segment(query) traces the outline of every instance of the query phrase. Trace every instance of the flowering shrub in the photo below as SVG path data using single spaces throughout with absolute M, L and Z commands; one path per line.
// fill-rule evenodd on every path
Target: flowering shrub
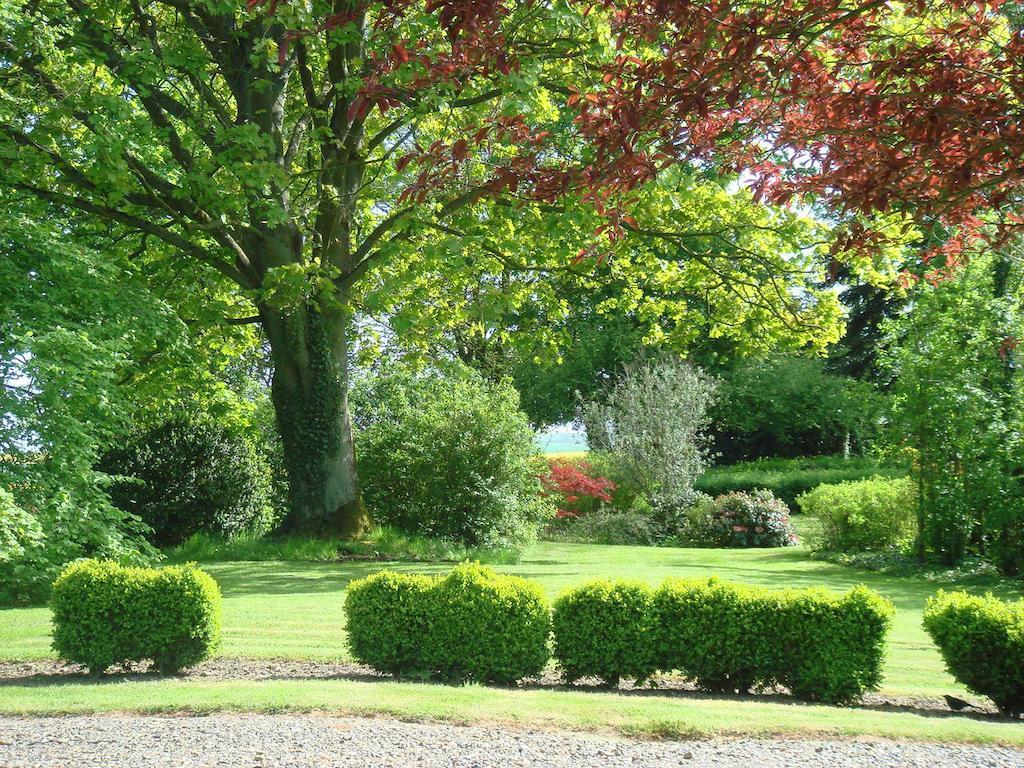
M 738 492 L 725 494 L 697 506 L 691 517 L 690 535 L 697 543 L 722 547 L 775 547 L 792 545 L 799 542 L 790 520 L 790 512 L 786 504 L 766 490 L 756 490 L 750 493 Z
M 541 479 L 546 495 L 554 499 L 557 506 L 556 518 L 575 518 L 597 509 L 601 503 L 611 503 L 617 485 L 609 478 L 593 476 L 594 471 L 589 462 L 552 458 L 549 462 L 548 471 Z

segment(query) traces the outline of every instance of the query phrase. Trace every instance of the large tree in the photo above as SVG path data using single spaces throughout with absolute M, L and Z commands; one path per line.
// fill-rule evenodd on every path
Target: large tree
M 107 222 L 112 237 L 161 242 L 185 268 L 212 267 L 255 307 L 225 322 L 261 324 L 274 363 L 273 396 L 290 475 L 293 528 L 354 533 L 363 523 L 347 404 L 351 319 L 366 277 L 420 242 L 467 230 L 483 203 L 552 212 L 566 201 L 604 219 L 584 241 L 564 244 L 578 263 L 613 252 L 616 242 L 636 234 L 675 246 L 685 245 L 688 232 L 660 229 L 630 213 L 629 196 L 672 164 L 686 163 L 704 172 L 739 172 L 776 201 L 807 194 L 833 204 L 847 232 L 836 251 L 871 249 L 908 214 L 962 228 L 943 244 L 951 256 L 982 227 L 977 212 L 1021 194 L 1021 37 L 1009 31 L 997 2 L 911 2 L 898 10 L 884 2 L 720 0 L 702 4 L 664 0 L 292 0 L 8 0 L 0 11 L 0 180 L 7 189 L 46 202 L 65 215 Z

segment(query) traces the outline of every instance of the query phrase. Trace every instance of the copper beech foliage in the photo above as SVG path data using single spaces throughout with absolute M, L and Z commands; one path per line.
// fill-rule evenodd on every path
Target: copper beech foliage
M 423 201 L 438 184 L 456 177 L 462 163 L 494 142 L 516 143 L 522 151 L 491 169 L 486 191 L 552 202 L 567 191 L 581 191 L 607 215 L 611 234 L 634 225 L 622 199 L 673 163 L 689 163 L 740 173 L 764 199 L 776 203 L 812 198 L 847 218 L 837 250 L 870 249 L 881 236 L 852 215 L 898 210 L 950 234 L 923 257 L 954 265 L 977 238 L 1002 239 L 1024 223 L 1019 212 L 1024 169 L 1024 36 L 1005 15 L 1002 0 L 916 0 L 902 4 L 840 0 L 711 0 L 596 0 L 568 3 L 581 14 L 602 13 L 609 19 L 617 55 L 595 63 L 592 87 L 564 84 L 565 105 L 575 113 L 571 129 L 588 150 L 576 156 L 558 151 L 551 134 L 528 123 L 523 115 L 493 114 L 457 141 L 416 148 L 398 161 L 401 169 L 412 164 L 419 172 L 403 192 L 404 200 Z M 543 53 L 519 46 L 504 22 L 537 0 L 385 0 L 370 33 L 393 40 L 386 55 L 373 56 L 361 89 L 350 105 L 349 119 L 397 106 L 402 98 L 391 82 L 399 68 L 415 67 L 412 88 L 518 71 L 524 57 Z M 443 51 L 394 35 L 405 14 L 434 13 L 451 46 Z M 367 9 L 356 4 L 324 19 L 320 29 L 287 32 L 289 40 L 343 26 Z M 274 14 L 278 0 L 248 0 Z

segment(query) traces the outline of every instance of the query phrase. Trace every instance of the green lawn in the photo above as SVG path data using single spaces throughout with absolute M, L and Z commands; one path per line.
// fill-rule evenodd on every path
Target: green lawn
M 352 711 L 365 707 L 404 716 L 481 717 L 588 727 L 594 723 L 643 732 L 714 728 L 723 731 L 804 730 L 900 735 L 916 737 L 1024 742 L 1024 725 L 790 704 L 680 698 L 663 694 L 650 696 L 473 688 L 458 689 L 424 684 L 294 681 L 210 683 L 171 680 L 136 683 L 0 687 L 0 711 L 47 711 L 133 708 L 151 710 L 190 708 L 321 708 Z M 919 624 L 923 604 L 938 586 L 922 579 L 883 575 L 813 560 L 800 547 L 769 550 L 717 550 L 598 546 L 543 542 L 529 549 L 520 563 L 496 568 L 540 581 L 553 597 L 566 586 L 597 576 L 640 578 L 655 584 L 667 576 L 710 577 L 775 587 L 821 585 L 842 590 L 862 582 L 892 599 L 897 608 L 883 690 L 895 694 L 967 694 L 943 669 L 940 657 Z M 375 562 L 324 564 L 282 562 L 209 563 L 205 566 L 220 582 L 225 600 L 223 655 L 341 660 L 346 658 L 342 610 L 345 584 L 385 566 Z M 0 610 L 0 659 L 30 659 L 48 656 L 48 611 L 44 608 Z M 402 570 L 436 572 L 448 566 L 404 563 L 391 566 Z M 1017 597 L 1005 586 L 996 592 L 1006 597 Z

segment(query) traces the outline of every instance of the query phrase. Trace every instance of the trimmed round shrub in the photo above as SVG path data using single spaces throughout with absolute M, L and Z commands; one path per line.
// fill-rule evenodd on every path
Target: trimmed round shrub
M 923 626 L 939 648 L 948 670 L 956 679 L 974 693 L 989 697 L 1004 714 L 1019 718 L 1024 712 L 1024 601 L 1005 602 L 989 594 L 983 597 L 961 592 L 946 593 L 942 591 L 929 600 L 923 615 Z
M 432 593 L 438 580 L 425 576 L 383 571 L 349 584 L 345 601 L 349 649 L 357 660 L 381 672 L 396 674 L 426 671 L 423 655 L 423 644 L 429 630 Z
M 798 543 L 797 535 L 790 521 L 790 512 L 785 503 L 774 497 L 768 490 L 756 490 L 750 493 L 737 492 L 726 494 L 698 504 L 691 513 L 689 535 L 695 542 L 708 546 L 737 548 L 789 546 Z
M 705 582 L 668 579 L 655 595 L 656 653 L 660 670 L 677 670 L 706 690 L 737 692 L 781 686 L 789 689 L 793 695 L 806 700 L 842 703 L 851 701 L 880 685 L 886 638 L 894 613 L 893 604 L 862 586 L 843 594 L 821 589 L 768 590 L 712 580 Z
M 799 698 L 836 704 L 856 701 L 866 692 L 877 689 L 881 682 L 886 638 L 894 617 L 894 608 L 889 601 L 862 585 L 842 594 L 819 588 L 786 590 L 779 597 L 782 606 L 776 617 L 778 623 L 774 636 L 777 648 L 787 650 L 778 660 L 777 681 Z
M 601 580 L 592 582 L 565 592 L 554 604 L 552 620 L 555 641 L 553 654 L 561 667 L 566 681 L 571 683 L 582 677 L 599 677 L 610 685 L 617 685 L 622 678 L 632 678 L 642 683 L 656 671 L 654 648 L 654 591 L 645 583 Z
M 271 504 L 271 471 L 266 459 L 242 433 L 208 417 L 185 414 L 169 420 L 149 430 L 127 437 L 122 444 L 107 452 L 98 466 L 105 473 L 126 478 L 115 482 L 108 492 L 115 506 L 140 518 L 152 528 L 151 541 L 161 547 L 177 545 L 195 533 L 203 532 L 230 536 L 243 532 L 265 533 L 274 523 L 274 514 Z
M 834 552 L 903 551 L 913 543 L 915 532 L 916 490 L 910 478 L 874 478 L 865 480 L 822 485 L 800 496 L 797 501 L 804 513 L 815 517 L 820 522 L 811 544 L 817 549 Z
M 61 659 L 87 666 L 92 674 L 100 674 L 112 665 L 148 660 L 163 674 L 172 674 L 209 658 L 219 645 L 221 629 L 221 596 L 217 584 L 209 575 L 192 565 L 156 569 L 126 567 L 110 561 L 84 560 L 67 566 L 54 583 L 51 599 L 53 630 L 53 648 Z
M 539 527 L 554 515 L 553 503 L 543 496 L 539 478 L 545 462 L 538 458 L 534 433 L 519 406 L 518 395 L 508 383 L 490 384 L 471 371 L 446 376 L 438 373 L 416 375 L 400 371 L 377 376 L 356 385 L 352 398 L 359 475 L 365 501 L 374 520 L 412 534 L 461 542 L 471 546 L 517 546 L 533 540 Z
M 706 582 L 674 579 L 667 579 L 655 593 L 654 608 L 656 633 L 655 642 L 658 668 L 666 672 L 676 670 L 706 690 L 721 692 L 748 692 L 756 683 L 770 684 L 768 670 L 774 670 L 779 650 L 773 643 L 772 618 L 764 591 L 712 579 Z
M 522 678 L 539 674 L 549 659 L 550 609 L 541 585 L 522 578 L 498 574 L 491 569 L 474 563 L 463 563 L 438 582 L 432 591 L 430 622 L 424 654 L 427 666 L 445 679 L 511 684 Z

